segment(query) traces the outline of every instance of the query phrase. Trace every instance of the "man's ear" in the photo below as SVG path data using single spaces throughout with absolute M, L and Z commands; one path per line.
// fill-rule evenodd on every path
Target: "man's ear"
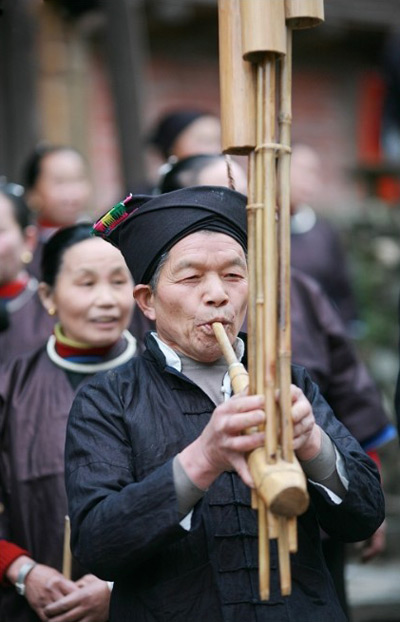
M 154 295 L 150 285 L 140 284 L 134 287 L 133 294 L 137 304 L 145 316 L 149 319 L 155 321 L 156 319 L 156 315 L 154 307 Z

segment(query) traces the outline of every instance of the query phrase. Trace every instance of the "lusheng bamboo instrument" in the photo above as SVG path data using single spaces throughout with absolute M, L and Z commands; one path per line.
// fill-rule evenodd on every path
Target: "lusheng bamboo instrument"
M 219 0 L 220 79 L 222 142 L 224 153 L 248 155 L 248 256 L 249 278 L 248 333 L 248 380 L 236 360 L 222 326 L 213 326 L 221 348 L 228 361 L 234 392 L 248 383 L 250 394 L 265 394 L 265 447 L 252 451 L 247 460 L 257 489 L 252 497 L 252 505 L 258 512 L 259 538 L 259 579 L 261 600 L 268 600 L 270 579 L 269 540 L 276 539 L 278 546 L 281 593 L 287 595 L 291 593 L 290 552 L 297 551 L 297 530 L 296 517 L 307 509 L 308 499 L 305 476 L 294 455 L 290 389 L 291 376 L 290 293 L 290 194 L 291 70 L 292 29 L 309 27 L 323 21 L 323 0 Z

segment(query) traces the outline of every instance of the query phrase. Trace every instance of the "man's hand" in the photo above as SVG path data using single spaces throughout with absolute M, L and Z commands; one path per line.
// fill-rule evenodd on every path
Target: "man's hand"
M 311 404 L 306 397 L 301 389 L 295 385 L 291 385 L 292 408 L 293 434 L 293 447 L 299 460 L 306 461 L 315 457 L 321 451 L 321 429 L 316 423 Z
M 180 461 L 190 479 L 201 489 L 206 489 L 224 471 L 235 470 L 247 486 L 255 487 L 246 459 L 248 453 L 265 443 L 265 432 L 245 433 L 249 428 L 256 427 L 265 422 L 264 405 L 264 397 L 259 395 L 250 396 L 242 394 L 238 394 L 216 408 L 209 422 L 199 437 L 179 454 Z M 298 458 L 305 461 L 315 457 L 321 449 L 321 431 L 315 420 L 311 405 L 299 387 L 291 385 L 293 432 L 293 446 Z
M 207 489 L 212 482 L 224 471 L 235 470 L 248 486 L 255 486 L 246 462 L 246 454 L 264 443 L 264 433 L 245 434 L 246 429 L 263 424 L 265 420 L 263 396 L 250 396 L 238 394 L 217 407 L 214 411 L 212 417 L 200 436 L 179 454 L 180 461 L 190 479 L 201 489 Z
M 110 591 L 107 583 L 99 579 L 93 575 L 86 575 L 78 580 L 75 585 L 76 589 L 64 597 L 47 606 L 44 611 L 47 620 L 54 622 L 107 622 L 109 614 Z

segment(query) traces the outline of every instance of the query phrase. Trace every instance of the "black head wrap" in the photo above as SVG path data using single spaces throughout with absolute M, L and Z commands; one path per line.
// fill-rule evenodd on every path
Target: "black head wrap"
M 190 125 L 199 118 L 206 116 L 212 116 L 211 113 L 195 110 L 183 110 L 181 111 L 176 111 L 166 115 L 160 122 L 150 138 L 150 143 L 154 144 L 161 151 L 165 158 L 168 158 L 171 154 L 171 149 L 178 136 Z
M 200 230 L 210 230 L 226 234 L 235 239 L 247 251 L 246 196 L 225 187 L 211 186 L 197 186 L 178 190 L 158 196 L 132 195 L 117 205 L 94 225 L 93 232 L 115 245 L 120 249 L 136 284 L 149 282 L 161 256 L 180 240 L 190 234 Z

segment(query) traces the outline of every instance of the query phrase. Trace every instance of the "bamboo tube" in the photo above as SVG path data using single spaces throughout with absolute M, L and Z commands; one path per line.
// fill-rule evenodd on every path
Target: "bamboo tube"
M 284 54 L 286 50 L 285 13 L 284 4 L 282 0 L 277 0 L 266 2 L 263 0 L 240 0 L 240 5 L 242 28 L 242 52 L 245 60 L 255 63 L 259 62 L 267 53 L 279 54 Z
M 324 4 L 323 0 L 285 0 L 285 11 L 286 19 L 292 29 L 304 29 L 316 26 L 324 20 Z
M 270 595 L 270 566 L 269 543 L 270 536 L 269 531 L 269 525 L 267 512 L 264 504 L 261 500 L 258 505 L 258 545 L 259 567 L 259 591 L 261 600 L 268 600 Z
M 291 416 L 291 399 L 290 395 L 291 375 L 291 328 L 290 305 L 290 156 L 292 112 L 291 107 L 292 44 L 292 36 L 291 29 L 287 28 L 287 54 L 280 59 L 279 84 L 279 115 L 278 119 L 280 151 L 278 155 L 277 174 L 278 179 L 277 188 L 279 211 L 279 249 L 278 266 L 279 296 L 278 313 L 279 317 L 278 344 L 278 366 L 280 393 L 280 408 L 282 455 L 285 460 L 292 461 L 293 457 L 293 430 Z
M 237 359 L 228 337 L 222 324 L 218 322 L 214 322 L 212 326 L 223 354 L 227 362 L 229 367 L 228 369 L 232 387 L 234 393 L 238 393 L 248 388 L 249 381 L 248 378 L 248 374 L 244 366 Z
M 288 521 L 289 533 L 289 549 L 291 553 L 296 553 L 297 551 L 297 521 L 295 517 L 291 517 Z
M 260 83 L 257 88 L 263 91 L 263 104 L 261 110 L 257 110 L 257 123 L 262 129 L 256 134 L 261 137 L 261 142 L 257 142 L 256 150 L 261 152 L 263 172 L 263 227 L 261 233 L 264 244 L 262 259 L 262 276 L 265 295 L 264 312 L 264 344 L 264 360 L 263 379 L 265 398 L 266 422 L 266 443 L 267 461 L 271 463 L 276 461 L 278 438 L 278 418 L 276 399 L 277 380 L 276 371 L 277 325 L 277 251 L 276 228 L 276 190 L 275 157 L 275 62 L 267 57 L 258 66 L 258 79 Z
M 70 534 L 71 536 L 70 527 L 70 521 L 69 516 L 65 516 L 64 525 L 63 557 L 62 573 L 66 579 L 71 579 L 72 573 L 72 558 L 70 546 Z
M 279 527 L 278 550 L 280 577 L 280 586 L 282 595 L 289 595 L 291 592 L 291 573 L 289 552 L 289 528 L 287 519 L 279 516 Z
M 255 374 L 256 370 L 257 338 L 256 309 L 256 275 L 255 271 L 256 265 L 256 224 L 257 214 L 256 199 L 255 176 L 255 155 L 254 150 L 249 154 L 248 163 L 248 200 L 246 209 L 247 213 L 248 249 L 248 272 L 249 286 L 247 318 L 247 333 L 248 337 L 247 348 L 248 353 L 247 355 L 249 378 L 249 394 L 256 394 Z
M 241 28 L 239 0 L 218 0 L 219 26 L 219 53 L 220 75 L 221 127 L 222 152 L 233 154 L 249 154 L 255 145 L 255 127 L 253 121 L 255 117 L 255 68 L 243 60 L 241 50 Z

